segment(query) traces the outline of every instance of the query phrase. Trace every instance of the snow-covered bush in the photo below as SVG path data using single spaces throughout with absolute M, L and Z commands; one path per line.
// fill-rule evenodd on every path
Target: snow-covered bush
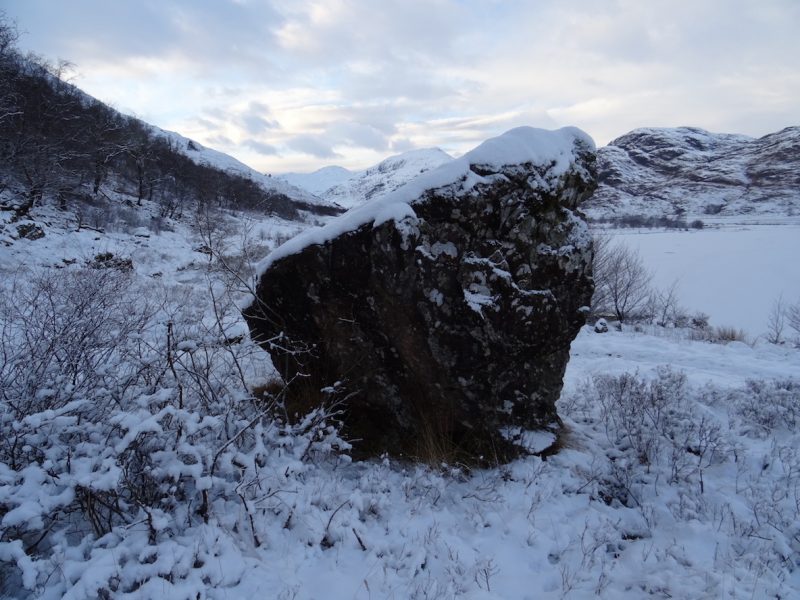
M 766 381 L 762 380 L 748 380 L 744 388 L 731 391 L 728 400 L 737 416 L 742 420 L 742 424 L 745 430 L 756 435 L 763 436 L 772 434 L 776 429 L 785 428 L 792 430 L 797 428 L 800 423 L 800 380 L 788 379 Z
M 52 597 L 102 597 L 131 591 L 148 597 L 148 586 L 173 589 L 175 597 L 197 597 L 207 583 L 224 586 L 227 582 L 210 578 L 204 565 L 230 547 L 258 546 L 263 542 L 254 514 L 266 509 L 259 503 L 273 491 L 301 476 L 310 461 L 334 455 L 348 445 L 340 440 L 330 412 L 319 409 L 293 425 L 275 417 L 275 397 L 253 398 L 247 384 L 262 353 L 241 332 L 241 322 L 231 303 L 219 301 L 224 291 L 212 280 L 207 291 L 171 289 L 150 281 L 144 290 L 132 274 L 114 269 L 66 269 L 58 271 L 19 274 L 0 296 L 0 582 L 0 594 L 21 597 L 27 592 Z M 191 543 L 177 541 L 194 530 Z M 237 579 L 235 568 L 222 577 Z
M 719 459 L 724 445 L 719 426 L 709 415 L 702 412 L 694 402 L 690 402 L 686 376 L 667 367 L 660 367 L 653 379 L 647 380 L 635 374 L 626 373 L 618 376 L 599 375 L 594 378 L 591 391 L 602 410 L 602 416 L 608 438 L 627 458 L 628 464 L 632 459 L 648 472 L 654 465 L 668 468 L 670 481 L 684 480 L 696 476 L 701 492 L 703 491 L 703 470 Z
M 798 449 L 798 383 L 794 381 L 752 381 L 740 390 L 710 384 L 695 390 L 681 373 L 662 367 L 652 375 L 629 374 L 596 376 L 563 399 L 559 408 L 568 426 L 581 433 L 574 443 L 591 449 L 593 459 L 575 468 L 583 482 L 576 490 L 614 509 L 618 515 L 638 513 L 639 526 L 623 538 L 647 540 L 639 567 L 646 568 L 650 558 L 663 569 L 673 558 L 683 565 L 697 565 L 699 546 L 687 545 L 676 554 L 671 546 L 657 549 L 665 529 L 705 527 L 709 538 L 714 538 L 713 565 L 721 571 L 707 592 L 708 596 L 738 597 L 738 593 L 721 592 L 720 583 L 732 578 L 739 593 L 746 588 L 753 597 L 784 597 L 795 583 L 800 561 L 800 453 Z M 656 592 L 652 588 L 643 591 L 642 597 Z M 704 596 L 693 591 L 685 597 Z

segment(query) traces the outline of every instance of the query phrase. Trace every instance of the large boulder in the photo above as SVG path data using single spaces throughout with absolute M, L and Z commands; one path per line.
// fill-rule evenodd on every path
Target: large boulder
M 423 175 L 393 193 L 302 234 L 275 250 L 262 264 L 255 300 L 245 312 L 252 334 L 271 354 L 275 365 L 285 379 L 318 389 L 336 383 L 348 391 L 345 425 L 361 451 L 426 456 L 441 450 L 444 455 L 506 460 L 535 440 L 554 438 L 528 433 L 541 429 L 557 434 L 560 424 L 555 408 L 572 341 L 583 324 L 593 289 L 591 274 L 592 240 L 577 205 L 595 189 L 594 143 L 575 127 L 551 131 L 521 127 L 487 141 L 464 156 Z

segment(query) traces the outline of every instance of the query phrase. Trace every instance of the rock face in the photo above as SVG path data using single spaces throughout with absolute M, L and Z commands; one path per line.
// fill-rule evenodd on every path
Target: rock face
M 637 215 L 653 215 L 726 216 L 746 214 L 783 216 L 800 213 L 800 127 L 791 127 L 756 139 L 741 135 L 711 133 L 697 128 L 682 127 L 678 128 L 643 128 L 632 131 L 612 141 L 609 145 L 598 150 L 598 190 L 583 208 L 591 217 L 607 217 Z
M 584 310 L 592 294 L 590 237 L 577 205 L 594 190 L 594 145 L 589 137 L 572 127 L 552 132 L 520 127 L 488 141 L 466 155 L 424 175 L 390 195 L 341 216 L 320 229 L 309 230 L 280 247 L 263 262 L 256 300 L 245 312 L 252 334 L 273 355 L 273 362 L 286 380 L 301 379 L 318 388 L 339 381 L 352 394 L 347 402 L 346 424 L 362 451 L 423 455 L 432 444 L 490 460 L 511 458 L 531 438 L 527 431 L 545 429 L 556 433 L 560 424 L 555 408 L 571 343 L 584 321 Z M 309 351 L 292 353 L 298 345 Z

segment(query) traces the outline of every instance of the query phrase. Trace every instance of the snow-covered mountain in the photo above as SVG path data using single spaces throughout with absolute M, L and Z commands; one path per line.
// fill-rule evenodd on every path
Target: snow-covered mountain
M 736 134 L 714 133 L 692 127 L 635 129 L 598 150 L 599 189 L 582 207 L 591 218 L 635 216 L 677 217 L 782 216 L 800 214 L 800 127 L 795 126 L 757 138 Z M 394 190 L 423 172 L 453 159 L 438 147 L 411 151 L 390 157 L 363 171 L 353 172 L 341 167 L 326 167 L 311 173 L 289 173 L 271 179 L 284 182 L 339 206 L 350 208 Z
M 800 211 L 800 127 L 789 127 L 756 139 L 741 135 L 712 133 L 695 127 L 636 129 L 616 139 L 598 151 L 599 186 L 597 192 L 584 206 L 589 214 L 596 217 L 631 215 L 785 215 Z
M 322 196 L 329 189 L 343 183 L 357 173 L 340 166 L 327 166 L 310 173 L 285 173 L 276 177 L 276 179 L 285 181 L 289 184 L 307 191 L 318 196 Z
M 452 160 L 451 156 L 439 148 L 413 150 L 392 156 L 365 170 L 357 172 L 350 172 L 340 167 L 328 167 L 309 174 L 288 174 L 281 177 L 285 180 L 318 195 L 326 200 L 347 208 L 353 207 L 392 191 L 416 177 L 420 174 Z M 320 191 L 326 182 L 339 180 Z

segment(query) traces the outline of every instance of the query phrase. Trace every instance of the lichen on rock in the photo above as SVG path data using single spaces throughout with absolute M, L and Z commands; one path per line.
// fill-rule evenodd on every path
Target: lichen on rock
M 575 128 L 547 131 L 521 127 L 489 140 L 464 156 L 420 177 L 388 196 L 339 217 L 284 244 L 264 261 L 254 301 L 245 312 L 252 334 L 271 352 L 274 364 L 286 380 L 298 378 L 315 388 L 339 382 L 350 391 L 345 423 L 359 450 L 425 457 L 440 451 L 443 455 L 503 462 L 525 450 L 532 430 L 560 431 L 560 421 L 555 410 L 572 341 L 585 321 L 585 310 L 592 294 L 590 234 L 577 206 L 595 189 L 594 146 L 590 138 Z M 287 343 L 297 344 L 306 350 L 296 353 Z M 279 335 L 285 343 L 268 343 Z

